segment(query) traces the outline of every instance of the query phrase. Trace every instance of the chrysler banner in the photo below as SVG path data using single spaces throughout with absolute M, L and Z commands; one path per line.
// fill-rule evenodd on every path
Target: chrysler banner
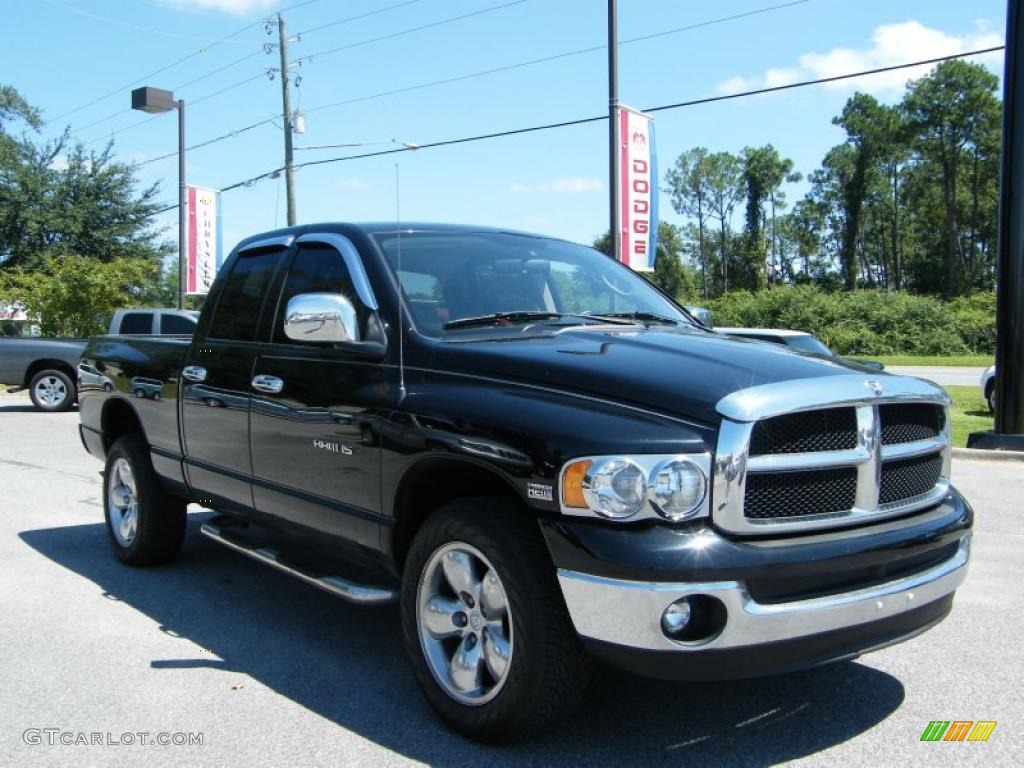
M 220 207 L 220 191 L 190 186 L 187 190 L 187 210 L 188 214 L 187 227 L 187 274 L 186 293 L 192 295 L 204 295 L 208 293 L 223 259 L 222 250 Z
M 622 225 L 620 261 L 637 271 L 651 271 L 654 266 L 658 225 L 657 208 L 658 179 L 657 174 L 653 119 L 644 113 L 620 106 L 619 119 L 621 218 Z

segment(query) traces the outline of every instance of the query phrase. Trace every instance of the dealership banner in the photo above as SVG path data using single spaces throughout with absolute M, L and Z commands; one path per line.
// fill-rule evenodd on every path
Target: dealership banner
M 187 270 L 186 293 L 192 295 L 204 295 L 208 293 L 223 259 L 222 246 L 220 192 L 212 189 L 189 186 L 187 190 L 187 244 Z
M 652 271 L 654 266 L 658 224 L 658 182 L 653 117 L 627 107 L 619 107 L 619 118 L 621 220 L 622 224 L 620 261 L 637 271 Z

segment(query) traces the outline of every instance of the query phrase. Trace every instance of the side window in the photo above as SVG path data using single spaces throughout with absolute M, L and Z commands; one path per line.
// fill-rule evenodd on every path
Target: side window
M 351 276 L 340 253 L 330 245 L 314 244 L 300 246 L 288 273 L 281 297 L 274 329 L 273 342 L 278 343 L 294 344 L 301 343 L 287 338 L 284 333 L 284 319 L 289 300 L 301 293 L 323 293 L 342 294 L 350 300 L 357 310 L 360 328 L 364 330 L 369 313 L 356 293 Z
M 251 252 L 243 252 L 235 264 L 221 292 L 208 334 L 210 338 L 230 340 L 251 341 L 255 339 L 261 308 L 276 268 L 285 251 L 277 249 Z
M 138 335 L 153 334 L 153 313 L 143 312 L 130 312 L 122 315 L 120 328 L 118 330 L 119 334 Z
M 161 322 L 160 331 L 161 335 L 191 335 L 195 332 L 196 323 L 194 319 L 184 316 L 169 314 L 161 314 Z

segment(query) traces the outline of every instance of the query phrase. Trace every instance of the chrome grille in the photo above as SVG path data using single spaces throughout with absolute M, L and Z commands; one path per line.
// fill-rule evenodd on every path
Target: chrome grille
M 782 454 L 851 449 L 856 446 L 857 436 L 856 412 L 850 408 L 834 408 L 783 415 L 756 422 L 751 437 L 750 455 Z
M 751 475 L 748 479 L 745 496 L 745 514 L 750 519 L 774 519 L 801 516 L 804 510 L 811 509 L 825 513 L 840 512 L 852 508 L 855 502 L 857 481 L 857 471 L 851 467 L 811 472 L 775 473 Z
M 949 400 L 942 389 L 922 380 L 887 376 L 874 380 L 852 374 L 760 386 L 725 397 L 717 406 L 723 416 L 714 468 L 713 517 L 716 526 L 738 534 L 810 530 L 869 522 L 917 510 L 937 503 L 948 491 L 950 448 L 946 407 Z
M 942 472 L 942 455 L 936 454 L 883 463 L 879 500 L 879 504 L 883 505 L 896 503 L 926 494 L 938 483 Z
M 929 403 L 898 403 L 879 406 L 879 414 L 882 425 L 882 445 L 906 443 L 935 438 L 941 434 L 944 426 L 945 413 L 943 408 Z

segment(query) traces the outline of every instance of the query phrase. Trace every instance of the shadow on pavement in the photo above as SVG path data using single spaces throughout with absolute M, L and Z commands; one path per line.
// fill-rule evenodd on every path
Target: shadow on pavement
M 653 760 L 693 764 L 766 765 L 805 756 L 855 737 L 890 715 L 904 700 L 904 686 L 891 675 L 851 661 L 787 676 L 728 683 L 673 684 L 650 681 L 600 669 L 586 703 L 572 720 L 542 741 L 494 749 L 466 741 L 436 721 L 419 694 L 401 644 L 397 610 L 354 607 L 220 547 L 197 533 L 204 515 L 189 515 L 189 537 L 175 565 L 153 569 L 133 569 L 120 565 L 109 551 L 103 523 L 26 531 L 19 536 L 36 551 L 95 583 L 106 598 L 120 600 L 159 623 L 163 632 L 188 639 L 219 658 L 197 658 L 191 645 L 183 658 L 152 659 L 151 667 L 168 676 L 183 668 L 209 667 L 246 675 L 340 726 L 409 758 L 435 765 L 464 765 L 476 759 L 495 765 L 599 764 L 603 766 L 634 766 Z

